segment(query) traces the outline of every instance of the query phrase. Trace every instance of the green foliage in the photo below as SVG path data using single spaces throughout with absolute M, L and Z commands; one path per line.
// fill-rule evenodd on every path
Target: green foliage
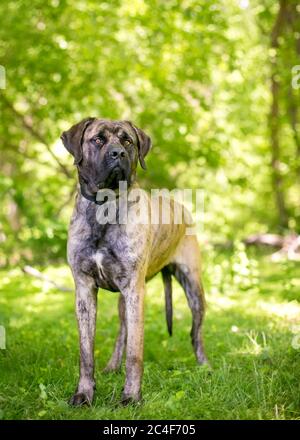
M 205 265 L 207 273 L 211 280 L 211 291 L 224 293 L 232 289 L 236 292 L 252 291 L 257 292 L 258 290 L 258 273 L 257 260 L 249 255 L 249 251 L 247 252 L 244 244 L 240 242 L 236 242 L 233 250 L 225 259 L 223 254 L 218 262 L 216 258 L 213 249 L 206 249 L 205 256 Z
M 295 331 L 299 331 L 299 267 L 290 262 L 283 265 L 271 263 L 266 256 L 246 253 L 238 247 L 233 253 L 219 254 L 204 252 L 210 257 L 205 259 L 205 282 L 208 304 L 205 325 L 206 350 L 213 368 L 212 372 L 196 366 L 189 337 L 191 318 L 182 289 L 176 283 L 174 291 L 174 335 L 170 338 L 167 334 L 164 312 L 163 286 L 159 276 L 149 283 L 146 305 L 145 346 L 145 370 L 143 386 L 144 404 L 122 408 L 119 402 L 124 379 L 124 370 L 119 374 L 106 375 L 101 372 L 110 356 L 117 331 L 117 295 L 100 291 L 96 342 L 95 346 L 97 391 L 94 405 L 90 408 L 73 409 L 66 402 L 75 388 L 78 375 L 78 339 L 76 322 L 74 316 L 74 300 L 72 294 L 59 292 L 40 280 L 24 276 L 18 268 L 0 274 L 0 323 L 6 327 L 8 349 L 0 351 L 1 386 L 0 395 L 0 413 L 3 419 L 230 419 L 300 419 L 299 350 L 292 347 Z M 67 276 L 67 267 L 48 267 L 44 274 L 62 284 L 71 285 L 71 275 Z M 244 273 L 251 265 L 256 270 L 251 285 L 245 286 Z M 233 271 L 226 265 L 228 261 L 237 263 Z M 241 282 L 236 279 L 237 275 L 241 276 Z
M 270 104 L 270 67 L 275 53 L 270 53 L 270 36 L 279 5 L 270 0 L 264 2 L 231 0 L 187 1 L 128 0 L 108 2 L 92 0 L 73 2 L 66 0 L 39 1 L 10 0 L 0 4 L 0 64 L 6 68 L 7 88 L 0 91 L 1 124 L 0 128 L 1 174 L 0 187 L 2 204 L 0 238 L 4 246 L 1 255 L 1 264 L 14 263 L 20 259 L 57 259 L 63 257 L 67 223 L 73 199 L 71 195 L 75 179 L 75 170 L 59 139 L 59 134 L 73 123 L 89 115 L 111 118 L 129 118 L 146 130 L 153 138 L 153 149 L 148 159 L 148 172 L 140 175 L 146 187 L 199 187 L 205 190 L 207 219 L 205 231 L 209 239 L 239 238 L 252 232 L 278 229 L 278 220 L 271 181 L 269 132 L 267 122 Z M 280 99 L 282 106 L 280 118 L 282 149 L 281 165 L 287 202 L 290 228 L 296 229 L 299 216 L 299 186 L 295 178 L 299 169 L 295 153 L 295 141 L 288 114 L 291 67 L 299 61 L 295 48 L 299 41 L 299 33 L 284 33 L 278 49 L 278 73 L 282 84 Z M 295 104 L 299 103 L 299 92 L 292 91 Z M 51 152 L 58 158 L 58 164 Z

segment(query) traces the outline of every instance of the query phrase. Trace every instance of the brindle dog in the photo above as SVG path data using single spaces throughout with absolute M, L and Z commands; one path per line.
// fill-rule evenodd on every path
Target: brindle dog
M 68 261 L 73 274 L 76 290 L 76 309 L 80 340 L 80 374 L 78 386 L 70 401 L 74 405 L 91 404 L 95 390 L 94 367 L 94 344 L 97 304 L 97 292 L 99 288 L 120 292 L 119 301 L 120 326 L 113 354 L 104 371 L 108 372 L 120 369 L 124 351 L 126 346 L 126 379 L 122 399 L 123 404 L 141 400 L 141 384 L 143 371 L 144 319 L 144 297 L 146 289 L 146 282 L 161 270 L 165 287 L 167 321 L 169 333 L 172 334 L 172 299 L 171 276 L 175 276 L 184 289 L 192 315 L 191 338 L 197 361 L 200 365 L 207 362 L 203 347 L 201 332 L 205 303 L 203 290 L 200 279 L 199 247 L 195 235 L 186 235 L 187 223 L 174 224 L 174 202 L 171 203 L 171 224 L 151 224 L 150 220 L 145 224 L 130 222 L 126 224 L 99 224 L 96 218 L 97 204 L 96 195 L 99 189 L 108 188 L 115 191 L 120 181 L 126 181 L 128 186 L 128 199 L 135 186 L 137 162 L 145 169 L 145 158 L 151 146 L 151 140 L 144 132 L 128 121 L 111 121 L 93 118 L 87 118 L 62 134 L 61 138 L 65 147 L 74 157 L 80 183 L 69 231 L 68 244 Z M 143 192 L 144 203 L 151 209 L 156 209 L 148 196 Z

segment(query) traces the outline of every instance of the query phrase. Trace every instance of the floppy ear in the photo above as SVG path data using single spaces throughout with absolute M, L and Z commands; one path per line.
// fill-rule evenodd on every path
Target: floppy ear
M 151 147 L 151 138 L 143 131 L 135 126 L 135 125 L 131 123 L 133 122 L 127 121 L 134 130 L 136 134 L 138 141 L 138 150 L 139 160 L 141 167 L 145 170 L 147 169 L 146 166 L 144 159 L 145 157 L 148 153 Z
M 65 147 L 74 157 L 74 164 L 77 165 L 81 162 L 82 158 L 82 146 L 83 138 L 85 131 L 90 124 L 90 123 L 96 119 L 90 117 L 83 120 L 79 123 L 74 125 L 68 130 L 62 133 L 61 139 Z

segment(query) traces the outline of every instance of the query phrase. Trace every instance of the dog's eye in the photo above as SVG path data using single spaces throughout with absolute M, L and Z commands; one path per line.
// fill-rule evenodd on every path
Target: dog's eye
M 104 144 L 105 142 L 104 138 L 100 137 L 96 137 L 94 140 L 96 144 L 100 146 Z
M 132 141 L 128 139 L 124 140 L 124 145 L 127 146 L 131 145 L 132 143 Z

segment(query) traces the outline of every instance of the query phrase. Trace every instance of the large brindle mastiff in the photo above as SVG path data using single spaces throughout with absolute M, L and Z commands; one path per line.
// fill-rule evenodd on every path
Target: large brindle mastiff
M 151 140 L 144 132 L 127 121 L 111 121 L 93 118 L 87 118 L 63 133 L 61 137 L 65 147 L 74 157 L 79 179 L 79 188 L 69 230 L 68 245 L 68 261 L 73 273 L 76 289 L 76 309 L 80 339 L 80 374 L 78 386 L 70 401 L 74 405 L 91 404 L 95 390 L 94 367 L 94 345 L 97 304 L 97 292 L 99 288 L 120 292 L 119 301 L 120 328 L 115 345 L 114 351 L 105 371 L 116 371 L 120 368 L 125 347 L 126 347 L 126 379 L 122 399 L 123 404 L 141 400 L 141 384 L 143 371 L 144 319 L 144 297 L 146 289 L 146 282 L 161 270 L 165 288 L 166 308 L 168 328 L 170 335 L 172 331 L 172 300 L 171 275 L 175 276 L 184 289 L 192 315 L 191 338 L 197 361 L 200 365 L 207 362 L 204 351 L 201 330 L 204 314 L 204 293 L 200 282 L 199 249 L 195 235 L 186 235 L 187 223 L 175 224 L 173 214 L 175 202 L 171 202 L 171 224 L 151 224 L 150 220 L 145 225 L 130 221 L 126 224 L 99 224 L 96 217 L 98 205 L 96 196 L 99 189 L 108 188 L 116 190 L 120 181 L 128 182 L 128 200 L 131 192 L 136 186 L 136 170 L 138 162 L 145 169 L 145 158 L 151 146 Z M 155 209 L 149 196 L 144 191 L 144 201 L 150 209 Z M 128 203 L 129 211 L 134 208 L 134 203 Z

